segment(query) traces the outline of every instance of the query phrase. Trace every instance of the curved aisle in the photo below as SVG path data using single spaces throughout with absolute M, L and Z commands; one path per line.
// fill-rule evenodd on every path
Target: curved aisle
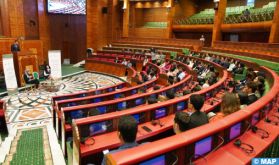
M 27 91 L 20 92 L 18 95 L 9 96 L 2 98 L 6 103 L 6 118 L 9 128 L 19 128 L 32 126 L 45 125 L 51 122 L 51 116 L 52 112 L 51 101 L 51 97 L 53 96 L 84 91 L 106 87 L 115 85 L 124 81 L 120 79 L 112 76 L 88 72 L 80 74 L 66 78 L 56 83 L 59 84 L 59 91 L 55 92 L 49 92 L 42 89 L 33 92 Z

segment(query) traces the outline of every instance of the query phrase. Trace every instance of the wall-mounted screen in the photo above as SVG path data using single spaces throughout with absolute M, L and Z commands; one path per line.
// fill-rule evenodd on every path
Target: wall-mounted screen
M 241 123 L 238 123 L 236 124 L 230 128 L 229 140 L 232 140 L 240 135 L 241 131 Z
M 206 138 L 205 138 L 195 143 L 195 156 L 193 157 L 197 158 L 204 155 L 205 154 L 211 151 L 212 147 L 212 137 L 208 137 Z
M 161 155 L 161 156 L 156 157 L 141 163 L 138 165 L 165 165 L 166 163 L 165 159 L 165 155 Z
M 47 7 L 48 13 L 57 14 L 68 14 L 81 15 L 85 15 L 86 13 L 86 0 L 47 0 Z

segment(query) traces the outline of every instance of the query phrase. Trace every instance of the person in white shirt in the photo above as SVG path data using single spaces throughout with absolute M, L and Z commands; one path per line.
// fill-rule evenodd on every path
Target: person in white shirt
M 205 38 L 203 34 L 200 39 L 200 40 L 204 46 L 205 40 Z
M 184 71 L 182 72 L 178 75 L 179 80 L 185 79 L 183 78 L 187 75 L 186 74 Z
M 188 65 L 190 69 L 191 68 L 192 70 L 194 63 L 192 60 L 190 60 Z
M 228 69 L 227 70 L 227 71 L 232 72 L 233 70 L 236 66 L 233 59 L 232 59 Z
M 125 58 L 124 59 L 122 62 L 123 65 L 127 66 L 128 63 L 127 62 Z
M 202 86 L 203 90 L 205 88 L 208 88 L 210 86 L 208 82 L 208 80 L 206 80 L 206 81 Z
M 146 55 L 143 62 L 143 66 L 147 66 L 146 65 L 149 61 L 149 60 Z

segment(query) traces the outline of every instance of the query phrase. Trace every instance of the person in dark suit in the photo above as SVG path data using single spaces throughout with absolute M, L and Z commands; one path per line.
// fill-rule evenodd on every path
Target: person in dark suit
M 178 134 L 185 131 L 189 129 L 189 127 L 190 117 L 188 113 L 184 112 L 176 112 L 174 120 L 173 131 L 174 129 L 175 134 Z
M 19 51 L 20 51 L 20 46 L 18 40 L 14 40 L 16 41 L 11 45 L 11 52 L 15 53 Z
M 204 97 L 200 95 L 196 94 L 192 94 L 190 97 L 190 101 L 188 102 L 188 106 L 190 110 L 192 110 L 193 113 L 190 116 L 189 128 L 191 129 L 205 124 L 209 122 L 206 113 L 200 111 L 203 106 L 204 102 Z
M 121 146 L 117 149 L 109 152 L 110 153 L 114 153 L 127 149 L 135 147 L 139 145 L 136 141 L 136 137 L 138 129 L 138 127 L 136 119 L 132 116 L 124 116 L 119 119 L 118 128 L 118 136 L 120 140 L 123 145 Z M 104 158 L 102 162 L 102 165 L 106 165 L 105 158 Z
M 247 104 L 249 105 L 253 103 L 258 100 L 258 98 L 255 94 L 256 91 L 258 86 L 257 85 L 255 82 L 251 81 L 247 83 L 243 90 L 244 93 L 245 91 L 248 95 L 248 99 Z

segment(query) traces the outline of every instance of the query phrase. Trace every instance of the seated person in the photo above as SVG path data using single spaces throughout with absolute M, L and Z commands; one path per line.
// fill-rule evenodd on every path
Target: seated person
M 51 68 L 45 61 L 44 66 L 44 78 L 46 79 L 50 78 L 51 72 Z
M 241 91 L 239 92 L 238 92 L 237 96 L 238 96 L 240 103 L 240 109 L 242 109 L 246 107 L 247 107 L 248 101 L 248 94 Z
M 185 70 L 181 67 L 179 67 L 178 70 L 179 70 L 176 76 L 176 78 L 177 82 L 178 82 L 185 78 L 186 74 L 184 71 Z
M 136 141 L 136 137 L 138 129 L 138 127 L 137 122 L 135 118 L 131 116 L 123 116 L 121 117 L 120 117 L 118 125 L 118 137 L 121 142 L 123 145 L 118 148 L 118 149 L 110 151 L 109 153 L 114 153 L 127 149 L 135 147 L 139 145 Z M 104 158 L 102 162 L 102 165 L 106 165 L 105 158 Z
M 240 102 L 236 94 L 232 93 L 225 93 L 225 94 L 222 99 L 221 106 L 221 111 L 215 115 L 211 115 L 210 116 L 214 116 L 209 119 L 210 122 L 213 122 L 223 118 L 226 116 L 231 114 L 239 110 L 240 108 Z M 210 114 L 214 113 L 212 112 L 210 112 Z
M 147 103 L 148 105 L 157 103 L 159 101 L 154 97 L 150 97 L 147 99 Z
M 185 131 L 189 129 L 189 127 L 190 117 L 188 113 L 184 112 L 176 112 L 174 120 L 173 131 L 174 129 L 175 134 L 178 134 Z
M 243 92 L 247 93 L 248 95 L 248 102 L 247 104 L 249 105 L 253 103 L 258 100 L 258 98 L 255 93 L 257 89 L 257 84 L 255 82 L 251 81 L 247 83 L 243 90 Z
M 189 128 L 191 129 L 205 124 L 208 123 L 208 118 L 206 114 L 207 113 L 201 112 L 201 110 L 204 104 L 204 97 L 198 94 L 192 94 L 190 97 L 188 104 L 188 107 L 192 113 L 190 116 Z
M 15 53 L 16 52 L 20 51 L 19 41 L 17 40 L 15 40 L 13 44 L 11 46 L 11 52 Z
M 183 92 L 183 96 L 190 94 L 191 94 L 191 90 L 184 90 Z
M 120 63 L 120 61 L 117 56 L 114 61 L 116 63 Z
M 246 66 L 242 63 L 239 63 L 235 66 L 237 67 L 234 67 L 233 71 L 232 69 L 233 74 L 243 74 L 245 67 Z
M 158 100 L 161 102 L 169 100 L 175 98 L 175 93 L 173 89 L 168 90 L 166 92 L 166 96 L 162 95 L 160 95 L 158 96 Z
M 199 85 L 196 85 L 191 91 L 192 93 L 195 92 L 199 91 L 203 88 Z
M 39 83 L 40 83 L 38 79 L 35 79 L 31 72 L 29 72 L 31 71 L 27 69 L 24 74 L 24 80 L 26 84 L 35 84 L 36 86 L 37 89 L 39 85 Z
M 128 63 L 125 58 L 124 58 L 121 64 L 127 66 Z
M 257 76 L 254 80 L 254 81 L 257 85 L 257 88 L 256 95 L 258 98 L 263 96 L 265 91 L 265 78 L 261 76 Z

